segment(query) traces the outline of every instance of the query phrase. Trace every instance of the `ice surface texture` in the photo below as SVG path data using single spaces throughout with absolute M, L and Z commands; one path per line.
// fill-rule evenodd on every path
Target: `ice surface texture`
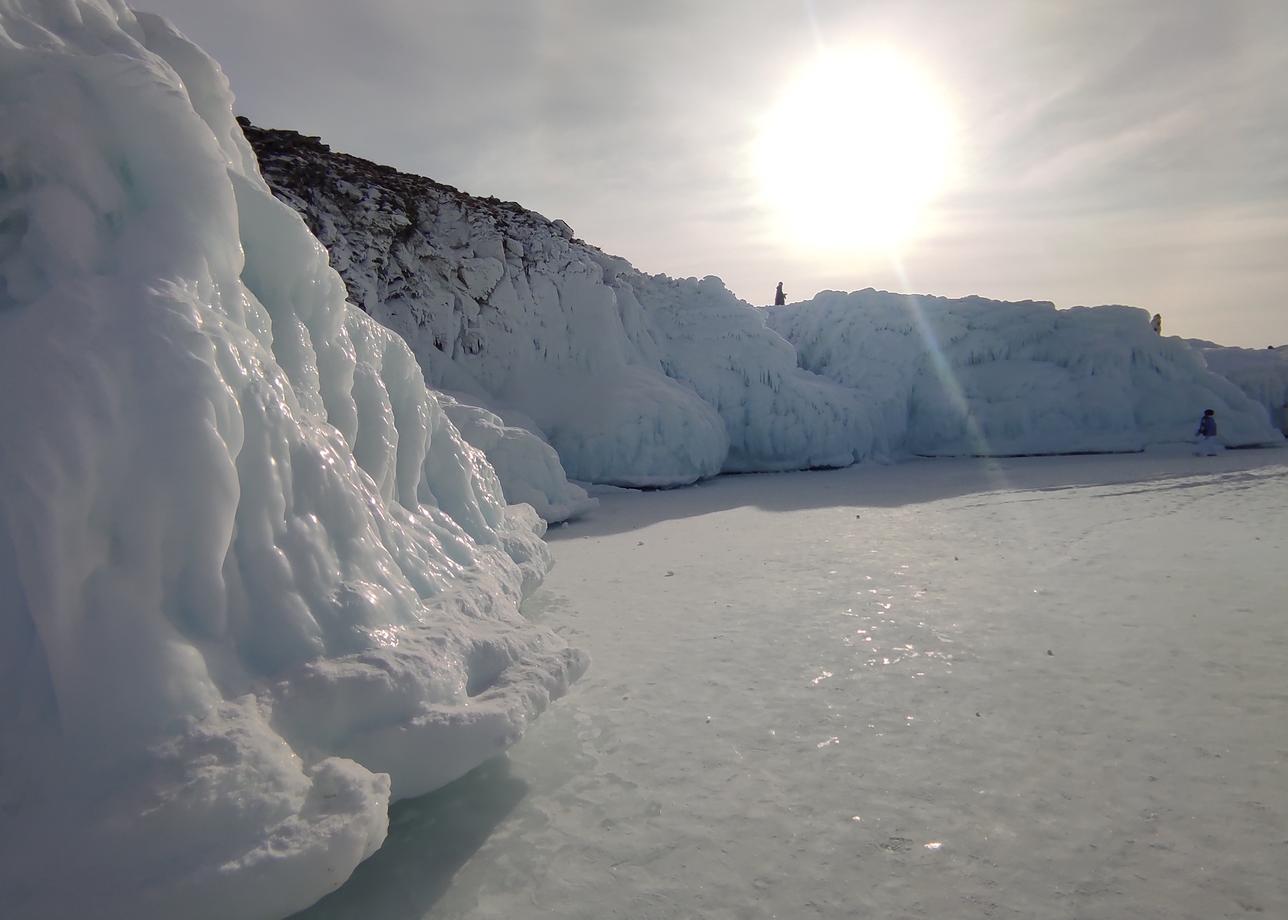
M 345 303 L 345 287 L 298 216 L 270 195 L 232 113 L 232 96 L 215 62 L 154 15 L 132 13 L 116 0 L 0 0 L 0 475 L 0 904 L 5 917 L 266 918 L 289 914 L 338 885 L 384 838 L 389 798 L 419 794 L 449 781 L 504 748 L 586 665 L 581 655 L 519 615 L 517 603 L 549 566 L 540 522 L 527 506 L 508 507 L 484 455 L 462 440 L 402 340 Z
M 1181 339 L 1156 336 L 1143 309 L 1114 306 L 1060 310 L 1045 302 L 1004 302 L 975 297 L 956 299 L 895 294 L 870 289 L 851 293 L 822 292 L 808 302 L 766 310 L 769 324 L 797 347 L 802 366 L 861 393 L 876 412 L 880 446 L 888 450 L 925 455 L 999 455 L 1140 450 L 1147 446 L 1190 439 L 1205 408 L 1215 409 L 1223 443 L 1232 446 L 1283 443 L 1262 410 L 1227 379 L 1208 370 L 1200 356 Z
M 299 210 L 327 248 L 355 303 L 406 338 L 431 382 L 545 436 L 574 479 L 623 485 L 677 485 L 723 471 L 783 470 L 922 454 L 991 454 L 1129 450 L 1188 439 L 1203 408 L 1217 408 L 1227 443 L 1262 443 L 1275 436 L 1239 391 L 1215 375 L 1179 340 L 1155 336 L 1143 311 L 1118 306 L 1056 311 L 1049 303 L 907 297 L 868 291 L 846 295 L 826 292 L 803 304 L 764 313 L 735 298 L 717 278 L 675 280 L 646 274 L 576 238 L 569 227 L 509 202 L 475 197 L 441 184 L 332 151 L 316 138 L 251 126 L 246 129 L 273 191 Z M 494 459 L 508 491 L 511 467 Z
M 1214 343 L 1200 340 L 1188 340 L 1188 344 L 1199 350 L 1209 368 L 1225 377 L 1238 386 L 1253 400 L 1262 404 L 1270 414 L 1273 424 L 1282 425 L 1288 432 L 1288 345 L 1275 348 L 1257 349 L 1218 346 Z
M 716 278 L 680 280 L 646 274 L 578 239 L 565 222 L 549 220 L 514 203 L 468 195 L 441 184 L 335 152 L 312 137 L 251 126 L 246 128 L 272 189 L 301 213 L 328 250 L 355 303 L 407 339 L 432 384 L 544 434 L 572 478 L 616 485 L 675 486 L 726 471 L 793 469 L 850 463 L 870 454 L 873 435 L 857 394 L 798 368 L 794 349 L 766 327 L 759 312 L 737 298 Z M 512 491 L 504 464 L 496 464 L 508 493 Z
M 479 406 L 462 403 L 446 394 L 437 394 L 441 406 L 466 441 L 484 453 L 502 484 L 507 502 L 532 504 L 539 517 L 548 522 L 558 522 L 578 517 L 594 508 L 598 503 L 580 487 L 569 482 L 555 449 L 527 428 L 508 424 L 495 414 Z

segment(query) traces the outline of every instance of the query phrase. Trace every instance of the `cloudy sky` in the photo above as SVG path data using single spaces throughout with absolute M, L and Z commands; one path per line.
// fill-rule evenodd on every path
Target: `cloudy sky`
M 973 2 L 696 0 L 135 0 L 137 6 L 165 14 L 222 63 L 244 114 L 257 123 L 320 135 L 335 148 L 566 219 L 581 237 L 650 271 L 680 276 L 714 274 L 751 303 L 767 303 L 780 279 L 792 301 L 822 290 L 873 287 L 926 293 L 1054 300 L 1058 305 L 1128 303 L 1163 313 L 1166 333 L 1252 346 L 1288 342 L 1288 3 L 1283 0 L 977 0 Z

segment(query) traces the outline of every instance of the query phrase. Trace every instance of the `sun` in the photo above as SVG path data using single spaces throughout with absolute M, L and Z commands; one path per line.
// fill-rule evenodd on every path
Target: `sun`
M 933 83 L 914 66 L 892 51 L 878 49 L 837 52 L 820 56 L 790 85 L 763 120 L 755 151 L 756 167 L 765 200 L 782 235 L 793 244 L 812 248 L 896 251 L 923 229 L 928 207 L 947 185 L 955 166 L 955 129 L 948 105 Z

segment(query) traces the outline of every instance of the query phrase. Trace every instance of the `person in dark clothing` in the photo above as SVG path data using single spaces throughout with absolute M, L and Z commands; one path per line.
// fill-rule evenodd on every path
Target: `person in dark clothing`
M 786 304 L 786 298 L 783 288 L 783 284 L 780 280 L 777 285 L 774 302 L 774 306 L 782 306 Z
M 1161 336 L 1162 328 L 1162 321 L 1161 314 L 1155 313 L 1151 321 L 1151 329 L 1157 334 Z
M 1207 409 L 1201 419 L 1196 434 L 1199 442 L 1195 454 L 1211 456 L 1216 454 L 1221 447 L 1217 439 L 1217 427 L 1214 410 Z

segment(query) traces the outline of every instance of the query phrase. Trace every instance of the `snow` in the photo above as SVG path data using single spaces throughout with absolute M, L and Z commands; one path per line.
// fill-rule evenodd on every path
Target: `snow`
M 493 468 L 461 438 L 403 341 L 345 303 L 345 287 L 298 216 L 270 195 L 232 113 L 232 96 L 216 64 L 159 18 L 108 0 L 0 0 L 0 483 L 0 813 L 0 901 L 5 917 L 279 918 L 338 886 L 385 838 L 389 800 L 429 792 L 503 750 L 586 666 L 585 656 L 517 610 L 550 565 L 541 522 L 527 505 L 507 506 Z M 572 512 L 586 497 L 566 484 L 541 449 L 477 414 L 468 420 L 477 437 L 495 437 L 507 456 L 530 457 L 533 497 Z
M 1283 663 L 1288 652 L 1282 561 L 1288 548 L 1288 468 L 1280 451 L 1239 451 L 1198 459 L 1182 448 L 1141 454 L 982 460 L 932 460 L 822 472 L 724 477 L 681 491 L 603 494 L 593 517 L 552 531 L 556 568 L 524 608 L 591 650 L 595 668 L 507 754 L 432 796 L 395 805 L 389 842 L 345 886 L 297 920 L 663 917 L 1165 918 L 1288 917 L 1283 858 L 1288 809 L 1288 722 L 1283 717 Z
M 926 455 L 1005 455 L 1137 450 L 1190 439 L 1205 408 L 1215 409 L 1223 441 L 1230 447 L 1282 443 L 1282 439 L 1244 392 L 1207 368 L 1202 359 L 1180 339 L 1159 337 L 1149 326 L 1149 313 L 1135 308 L 1112 306 L 1058 310 L 1050 303 L 997 301 L 976 297 L 956 299 L 895 294 L 868 289 L 852 293 L 822 292 L 807 302 L 766 310 L 767 322 L 797 348 L 803 367 L 860 392 L 876 412 L 880 446 L 887 452 Z

